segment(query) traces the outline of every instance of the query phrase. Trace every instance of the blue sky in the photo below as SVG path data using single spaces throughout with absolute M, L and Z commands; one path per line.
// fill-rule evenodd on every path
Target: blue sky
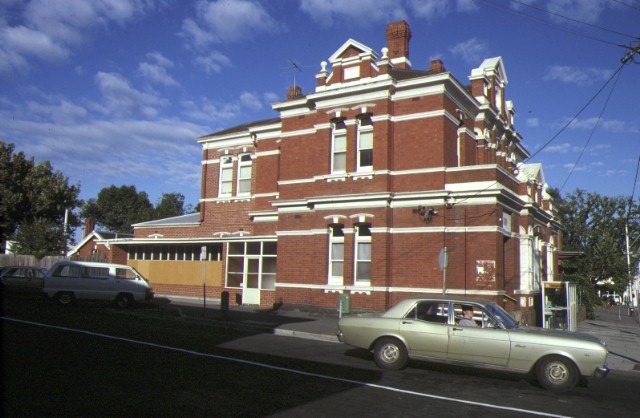
M 195 138 L 239 124 L 277 116 L 269 104 L 284 99 L 288 87 L 296 83 L 305 93 L 313 91 L 319 68 L 349 37 L 378 51 L 386 44 L 384 33 L 387 23 L 404 18 L 411 25 L 410 59 L 414 69 L 426 69 L 433 58 L 441 58 L 448 70 L 465 85 L 470 74 L 485 58 L 502 56 L 508 78 L 506 98 L 515 102 L 516 126 L 532 156 L 530 162 L 542 162 L 547 183 L 567 194 L 579 188 L 609 196 L 640 194 L 640 184 L 633 187 L 640 147 L 640 53 L 617 73 L 628 46 L 640 46 L 640 0 L 347 0 L 198 1 L 174 0 L 0 0 L 0 139 L 39 161 L 48 160 L 74 183 L 80 183 L 82 199 L 94 198 L 103 187 L 133 184 L 156 204 L 163 192 L 181 192 L 195 206 L 200 194 L 201 150 Z M 601 93 L 572 122 L 567 125 L 601 89 Z

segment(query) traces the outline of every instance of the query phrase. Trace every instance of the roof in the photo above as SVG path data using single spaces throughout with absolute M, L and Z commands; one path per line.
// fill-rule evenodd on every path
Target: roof
M 200 220 L 200 212 L 195 212 L 189 214 L 167 218 L 161 219 L 138 223 L 131 225 L 135 228 L 155 227 L 164 226 L 183 226 L 188 225 L 199 224 Z
M 109 240 L 121 238 L 132 238 L 134 235 L 130 233 L 124 233 L 104 231 L 93 230 L 90 234 L 86 235 L 77 245 L 67 252 L 67 256 L 70 256 L 76 253 L 89 242 L 96 240 L 97 241 Z
M 234 133 L 247 131 L 255 127 L 264 125 L 268 125 L 281 122 L 281 120 L 278 116 L 277 118 L 273 118 L 256 121 L 244 123 L 236 126 L 219 131 L 202 136 L 197 139 L 202 140 L 211 137 L 231 134 Z

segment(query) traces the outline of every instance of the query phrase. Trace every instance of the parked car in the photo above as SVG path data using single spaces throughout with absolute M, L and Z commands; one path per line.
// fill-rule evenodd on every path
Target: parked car
M 435 297 L 406 299 L 380 315 L 345 316 L 339 320 L 338 339 L 349 345 L 373 351 L 376 364 L 383 369 L 402 369 L 410 358 L 421 359 L 464 366 L 488 368 L 519 373 L 533 373 L 544 388 L 555 391 L 564 391 L 573 388 L 581 376 L 588 377 L 605 377 L 609 370 L 606 364 L 608 352 L 605 342 L 589 335 L 534 327 L 521 327 L 509 314 L 496 304 L 488 301 L 460 298 Z M 463 315 L 463 310 L 472 309 L 467 315 L 472 319 L 471 326 L 460 325 Z
M 136 302 L 152 300 L 153 296 L 152 287 L 145 278 L 132 267 L 127 265 L 95 262 L 71 261 L 62 261 L 57 263 L 50 269 L 45 277 L 43 291 L 48 297 L 56 299 L 60 303 L 65 305 L 73 303 L 78 299 L 112 301 L 118 306 L 123 308 L 131 306 Z
M 46 270 L 41 268 L 26 266 L 5 267 L 0 274 L 0 281 L 2 284 L 3 291 L 9 292 L 30 293 L 42 293 L 43 283 Z

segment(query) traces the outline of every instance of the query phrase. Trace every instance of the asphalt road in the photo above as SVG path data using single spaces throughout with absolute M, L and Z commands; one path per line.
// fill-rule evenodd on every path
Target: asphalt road
M 605 379 L 590 379 L 587 385 L 562 394 L 550 393 L 539 387 L 532 378 L 414 362 L 403 371 L 384 372 L 376 368 L 369 353 L 339 344 L 272 335 L 271 330 L 178 317 L 173 311 L 151 306 L 120 310 L 99 303 L 65 307 L 31 298 L 3 299 L 2 335 L 3 339 L 3 416 L 239 416 L 246 417 L 261 416 L 304 417 L 329 416 L 479 417 L 486 416 L 637 416 L 640 408 L 637 392 L 640 383 L 634 374 L 613 372 Z

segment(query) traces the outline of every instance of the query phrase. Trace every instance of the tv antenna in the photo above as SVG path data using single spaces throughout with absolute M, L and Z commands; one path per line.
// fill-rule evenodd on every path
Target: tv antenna
M 293 86 L 295 90 L 296 84 L 296 72 L 301 72 L 302 70 L 298 64 L 292 59 L 288 59 L 288 60 L 290 64 L 291 71 L 293 72 Z

